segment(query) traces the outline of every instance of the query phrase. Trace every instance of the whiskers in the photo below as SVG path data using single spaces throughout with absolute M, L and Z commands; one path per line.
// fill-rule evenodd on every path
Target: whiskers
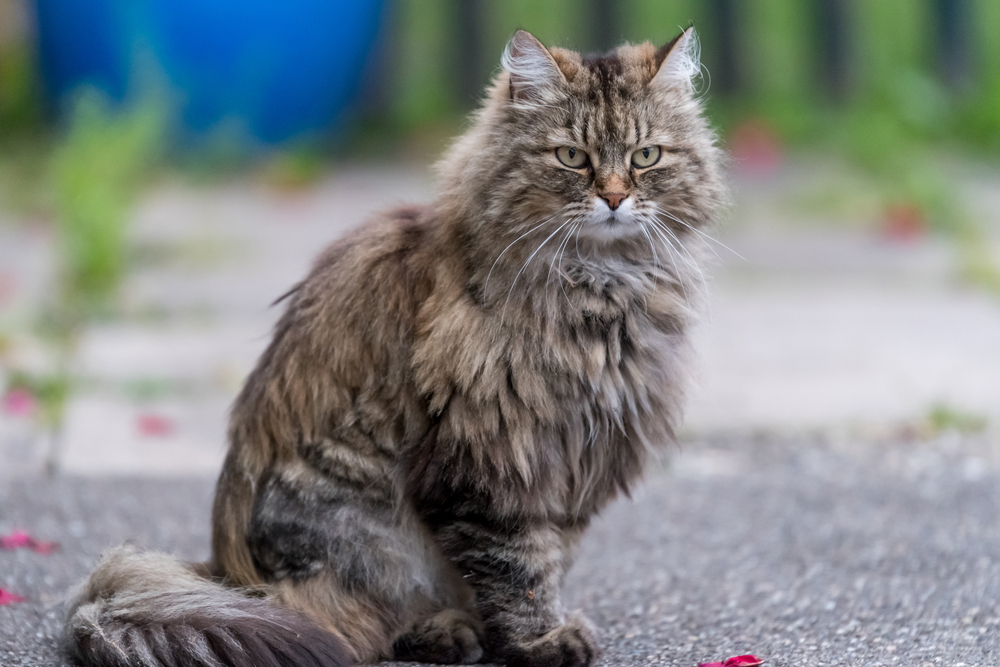
M 561 231 L 568 227 L 566 239 L 561 240 L 557 248 L 556 256 L 562 255 L 558 250 L 558 248 L 565 246 L 565 240 L 571 236 L 575 227 L 573 225 L 581 220 L 581 216 L 571 214 L 548 235 L 529 256 L 517 273 L 511 283 L 501 314 L 500 327 L 502 327 L 505 319 L 506 310 L 508 306 L 517 282 L 528 266 L 547 243 Z M 504 250 L 504 253 L 516 242 L 531 232 L 565 214 L 566 208 L 564 207 L 554 215 L 530 230 L 517 239 Z
M 676 218 L 653 202 L 647 202 L 652 210 L 635 212 L 637 222 L 653 248 L 653 259 L 654 269 L 658 271 L 663 268 L 658 266 L 658 258 L 652 240 L 653 236 L 659 239 L 670 260 L 672 271 L 666 271 L 678 286 L 685 299 L 690 300 L 689 286 L 703 297 L 707 296 L 705 292 L 706 278 L 697 259 L 670 226 L 659 216 L 664 215 L 672 219 Z M 697 231 L 693 226 L 683 223 L 690 228 Z
M 571 243 L 575 248 L 577 268 L 602 272 L 608 270 L 617 260 L 613 257 L 591 256 L 596 251 L 586 225 L 594 222 L 591 211 L 569 204 L 523 232 L 507 245 L 494 261 L 483 284 L 483 292 L 490 300 L 488 289 L 494 272 L 515 245 L 535 234 L 541 239 L 528 255 L 511 280 L 501 311 L 500 324 L 501 329 L 506 321 L 506 313 L 518 284 L 527 273 L 543 287 L 546 309 L 552 294 L 561 292 L 567 303 L 572 303 L 571 292 L 567 291 L 565 280 L 572 287 L 576 286 L 572 274 L 563 269 Z M 687 302 L 695 295 L 704 296 L 706 278 L 698 260 L 690 246 L 690 237 L 668 221 L 674 221 L 694 233 L 738 255 L 719 241 L 654 202 L 647 201 L 631 212 L 631 219 L 648 244 L 652 266 L 648 276 L 654 286 L 661 280 L 673 286 Z M 540 256 L 548 259 L 547 273 L 543 265 L 533 270 L 531 264 Z M 587 237 L 586 252 L 581 252 L 581 235 Z M 499 275 L 509 276 L 513 266 L 500 271 Z M 553 283 L 558 284 L 558 289 L 553 291 Z M 544 286 L 540 283 L 544 272 Z M 570 260 L 571 269 L 575 260 Z M 594 267 L 587 268 L 593 261 Z
M 708 234 L 666 210 L 654 202 L 649 202 L 655 209 L 659 213 L 684 226 L 715 244 L 723 248 L 742 260 L 747 261 L 744 257 L 734 250 L 717 239 Z M 713 252 L 718 258 L 718 254 L 711 245 L 710 247 Z

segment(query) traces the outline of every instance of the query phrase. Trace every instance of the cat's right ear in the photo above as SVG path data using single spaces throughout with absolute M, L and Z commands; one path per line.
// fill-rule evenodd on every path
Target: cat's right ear
M 509 89 L 511 98 L 515 100 L 542 101 L 549 99 L 566 83 L 566 79 L 548 50 L 532 34 L 519 29 L 508 43 L 501 60 L 502 66 L 509 74 Z

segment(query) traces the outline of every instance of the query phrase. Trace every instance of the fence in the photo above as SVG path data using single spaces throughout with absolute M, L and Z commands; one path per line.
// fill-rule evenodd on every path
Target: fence
M 860 105 L 898 115 L 915 133 L 936 136 L 962 134 L 988 142 L 1000 135 L 1000 41 L 992 34 L 1000 25 L 1000 3 L 995 0 L 606 0 L 508 0 L 397 0 L 386 34 L 381 69 L 385 75 L 375 99 L 395 122 L 413 128 L 471 108 L 497 65 L 505 41 L 516 28 L 529 29 L 545 43 L 588 51 L 605 49 L 623 40 L 665 42 L 692 21 L 701 35 L 704 62 L 710 75 L 710 99 L 721 106 L 768 116 L 787 133 L 795 136 L 803 114 L 812 117 L 837 109 Z

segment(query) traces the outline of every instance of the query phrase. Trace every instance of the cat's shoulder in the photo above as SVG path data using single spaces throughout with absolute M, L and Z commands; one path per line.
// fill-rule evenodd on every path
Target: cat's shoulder
M 351 320 L 377 319 L 387 312 L 399 314 L 413 311 L 429 290 L 427 264 L 428 229 L 431 212 L 427 206 L 404 206 L 372 216 L 341 238 L 329 245 L 318 255 L 308 276 L 291 292 L 295 297 L 292 302 L 292 310 L 307 311 L 315 309 L 329 319 L 340 321 Z
M 429 224 L 430 206 L 407 205 L 372 215 L 341 238 L 333 242 L 322 251 L 314 263 L 314 273 L 332 269 L 345 263 L 377 261 L 410 253 L 425 243 Z

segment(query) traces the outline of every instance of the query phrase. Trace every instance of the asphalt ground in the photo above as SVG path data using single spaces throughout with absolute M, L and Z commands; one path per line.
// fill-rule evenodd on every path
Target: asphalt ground
M 608 508 L 586 535 L 578 560 L 566 581 L 567 606 L 581 609 L 597 626 L 604 650 L 603 665 L 674 665 L 686 667 L 739 654 L 754 653 L 770 666 L 871 665 L 948 666 L 1000 664 L 1000 447 L 990 436 L 948 433 L 926 440 L 876 439 L 845 436 L 722 437 L 684 444 L 680 454 L 650 472 L 642 488 Z M 126 540 L 196 560 L 208 554 L 208 516 L 213 480 L 208 478 L 169 479 L 30 477 L 0 479 L 0 532 L 21 528 L 43 539 L 58 539 L 62 548 L 48 556 L 26 550 L 0 551 L 0 586 L 28 598 L 27 602 L 0 608 L 0 666 L 61 664 L 57 644 L 64 592 L 89 571 L 102 549 Z

